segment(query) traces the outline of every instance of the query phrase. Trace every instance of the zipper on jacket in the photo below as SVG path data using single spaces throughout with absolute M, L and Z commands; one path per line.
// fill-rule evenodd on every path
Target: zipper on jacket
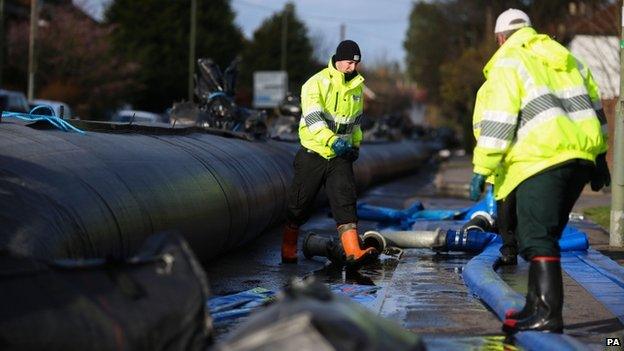
M 336 92 L 336 96 L 334 108 L 334 112 L 336 117 L 334 117 L 335 125 L 335 129 L 336 127 L 335 133 L 339 133 L 338 132 L 340 125 L 336 120 L 337 114 L 337 110 L 338 96 L 338 92 Z

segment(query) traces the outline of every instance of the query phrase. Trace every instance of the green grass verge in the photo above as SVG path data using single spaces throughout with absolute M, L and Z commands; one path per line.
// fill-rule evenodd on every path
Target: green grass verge
M 604 228 L 608 229 L 610 225 L 610 206 L 601 206 L 597 207 L 594 207 L 583 210 L 584 215 L 590 219 Z

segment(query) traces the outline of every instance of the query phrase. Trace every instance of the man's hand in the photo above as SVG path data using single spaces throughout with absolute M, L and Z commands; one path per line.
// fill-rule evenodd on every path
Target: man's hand
M 473 201 L 478 201 L 484 189 L 486 177 L 483 175 L 477 173 L 473 173 L 473 174 L 470 185 L 470 199 Z
M 610 174 L 606 160 L 606 153 L 602 153 L 596 157 L 596 165 L 590 179 L 591 189 L 594 191 L 600 191 L 604 187 L 610 186 L 611 179 Z
M 331 148 L 334 153 L 338 156 L 340 156 L 344 154 L 351 149 L 351 144 L 343 139 L 337 138 L 336 139 L 331 145 Z

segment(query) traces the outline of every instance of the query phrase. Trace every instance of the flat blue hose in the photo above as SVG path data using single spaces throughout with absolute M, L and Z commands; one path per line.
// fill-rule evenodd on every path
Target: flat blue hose
M 561 259 L 562 267 L 570 277 L 571 277 L 589 292 L 624 324 L 624 268 L 596 250 L 591 249 L 586 251 L 577 251 L 563 252 Z
M 462 230 L 448 230 L 446 236 L 446 250 L 451 251 L 480 252 L 493 240 L 498 236 L 494 233 L 483 232 L 476 230 L 460 231 Z
M 470 220 L 473 213 L 480 212 L 486 212 L 493 216 L 496 214 L 496 202 L 490 186 L 488 188 L 483 199 L 470 207 L 458 209 L 425 209 L 421 202 L 416 202 L 406 209 L 396 209 L 387 207 L 375 206 L 364 203 L 359 203 L 357 207 L 358 218 L 362 219 L 388 223 L 394 223 L 399 224 L 402 230 L 408 230 L 416 221 L 445 220 Z
M 470 260 L 464 268 L 463 273 L 463 278 L 466 285 L 472 294 L 477 296 L 494 311 L 501 320 L 504 318 L 505 311 L 510 308 L 521 309 L 526 299 L 520 294 L 509 287 L 492 268 L 493 265 L 499 254 L 500 244 L 490 244 L 481 254 Z M 588 350 L 587 346 L 568 335 L 562 334 L 529 331 L 516 333 L 514 336 L 519 345 L 528 350 Z

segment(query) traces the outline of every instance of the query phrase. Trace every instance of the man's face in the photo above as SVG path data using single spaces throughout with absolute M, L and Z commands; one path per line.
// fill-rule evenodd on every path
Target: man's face
M 336 69 L 341 72 L 347 74 L 353 73 L 356 69 L 358 64 L 358 62 L 353 60 L 341 60 L 335 62 Z

